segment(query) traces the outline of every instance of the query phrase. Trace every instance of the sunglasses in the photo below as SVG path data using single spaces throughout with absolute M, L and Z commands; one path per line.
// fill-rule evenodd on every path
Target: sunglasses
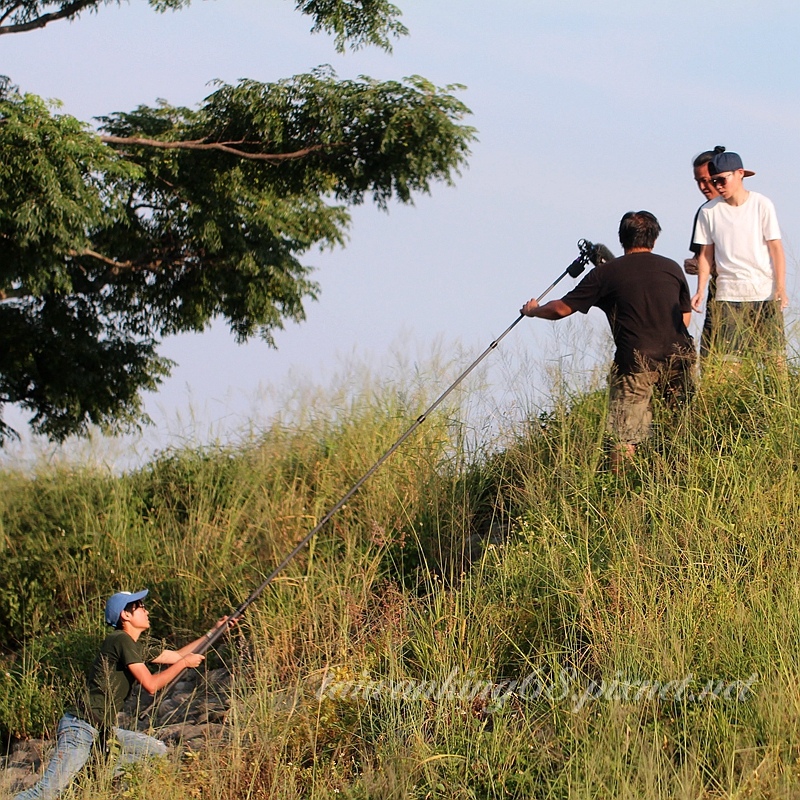
M 713 186 L 718 187 L 724 186 L 733 176 L 733 172 L 729 172 L 726 177 L 724 174 L 715 176 L 710 178 L 710 182 Z
M 130 603 L 126 605 L 124 610 L 130 613 L 134 612 L 138 609 L 144 609 L 145 607 L 143 601 L 138 600 Z

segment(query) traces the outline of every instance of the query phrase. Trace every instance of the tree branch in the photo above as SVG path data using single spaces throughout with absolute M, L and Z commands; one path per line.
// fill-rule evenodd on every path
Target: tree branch
M 82 291 L 97 292 L 109 283 L 111 279 L 120 274 L 123 270 L 136 268 L 135 264 L 130 261 L 122 262 L 115 260 L 93 250 L 87 248 L 80 251 L 74 250 L 70 251 L 68 255 L 74 258 L 83 256 L 87 256 L 97 260 L 109 267 L 103 274 L 94 280 L 88 279 L 82 282 Z M 14 289 L 0 290 L 0 302 L 32 296 L 30 291 L 22 287 Z
M 0 35 L 14 33 L 26 32 L 44 27 L 49 23 L 56 20 L 70 17 L 76 15 L 86 8 L 97 4 L 98 0 L 72 0 L 74 1 L 65 5 L 58 11 L 43 15 L 34 19 L 29 22 L 0 26 Z
M 71 251 L 70 256 L 88 256 L 100 261 L 112 267 L 112 274 L 117 274 L 122 269 L 130 268 L 134 266 L 133 262 L 120 262 L 89 249 L 85 249 L 79 252 L 77 251 Z
M 215 150 L 231 154 L 241 158 L 271 162 L 279 162 L 302 158 L 316 151 L 337 147 L 343 147 L 346 143 L 342 142 L 312 145 L 294 152 L 273 154 L 248 152 L 229 146 L 233 144 L 244 144 L 244 142 L 205 142 L 201 140 L 179 141 L 165 141 L 135 137 L 124 137 L 105 135 L 101 135 L 99 140 L 108 144 L 145 146 L 166 149 Z
M 11 5 L 5 13 L 0 18 L 0 25 L 6 21 L 17 9 L 19 9 L 22 4 L 20 1 Z
M 188 257 L 175 252 L 171 252 L 167 249 L 152 252 L 151 258 L 145 261 L 117 261 L 102 254 L 87 248 L 80 251 L 73 251 L 69 254 L 74 257 L 87 256 L 109 266 L 104 272 L 93 279 L 86 277 L 80 280 L 78 276 L 73 277 L 73 289 L 79 293 L 97 293 L 120 277 L 125 271 L 154 273 L 162 272 L 166 269 L 173 269 L 187 263 Z M 202 255 L 202 251 L 196 251 L 196 255 Z

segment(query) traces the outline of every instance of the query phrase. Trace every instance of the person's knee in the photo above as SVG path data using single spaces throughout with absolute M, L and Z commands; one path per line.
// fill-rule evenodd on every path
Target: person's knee
M 167 746 L 160 740 L 142 733 L 119 728 L 115 728 L 114 732 L 122 748 L 122 756 L 126 761 L 152 757 L 166 757 L 168 750 Z

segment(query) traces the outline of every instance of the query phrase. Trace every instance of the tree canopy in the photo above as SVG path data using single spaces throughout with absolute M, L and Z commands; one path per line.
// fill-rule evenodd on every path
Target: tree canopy
M 469 111 L 453 94 L 460 86 L 437 87 L 417 76 L 398 81 L 340 80 L 329 67 L 268 84 L 244 79 L 235 85 L 221 84 L 196 108 L 173 107 L 165 102 L 97 118 L 97 129 L 6 83 L 0 93 L 0 368 L 0 407 L 14 403 L 31 413 L 31 429 L 56 440 L 83 433 L 93 424 L 113 432 L 142 421 L 141 390 L 154 389 L 173 365 L 157 353 L 161 338 L 178 332 L 203 331 L 215 317 L 224 319 L 239 342 L 258 335 L 270 344 L 285 320 L 303 320 L 305 300 L 316 298 L 318 288 L 300 258 L 313 247 L 341 246 L 349 221 L 348 207 L 369 199 L 382 209 L 392 200 L 407 203 L 438 180 L 449 184 L 465 163 L 475 131 L 462 122 Z M 404 33 L 397 8 L 382 0 L 308 0 L 295 6 L 314 19 L 314 28 L 332 32 L 338 44 L 388 46 L 389 37 Z M 0 0 L 0 32 L 31 30 L 113 1 Z M 159 10 L 184 6 L 188 0 L 149 0 Z M 15 433 L 0 419 L 0 443 Z
M 313 32 L 324 31 L 334 36 L 337 49 L 342 51 L 348 43 L 353 49 L 370 43 L 390 50 L 390 38 L 407 34 L 407 29 L 399 22 L 400 10 L 386 0 L 295 0 L 296 9 L 314 20 Z M 119 4 L 122 0 L 0 0 L 0 35 L 27 32 L 39 29 L 59 20 L 74 20 L 85 12 L 98 11 L 100 7 L 111 4 Z M 146 0 L 157 11 L 177 10 L 190 4 L 191 0 Z

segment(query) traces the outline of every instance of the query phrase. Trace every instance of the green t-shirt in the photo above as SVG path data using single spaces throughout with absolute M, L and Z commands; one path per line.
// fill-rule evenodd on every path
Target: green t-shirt
M 86 715 L 91 723 L 100 726 L 112 726 L 116 724 L 116 717 L 136 682 L 128 667 L 130 664 L 144 663 L 144 647 L 141 641 L 135 642 L 126 631 L 116 630 L 106 637 L 88 675 L 87 685 L 88 698 L 85 704 Z

